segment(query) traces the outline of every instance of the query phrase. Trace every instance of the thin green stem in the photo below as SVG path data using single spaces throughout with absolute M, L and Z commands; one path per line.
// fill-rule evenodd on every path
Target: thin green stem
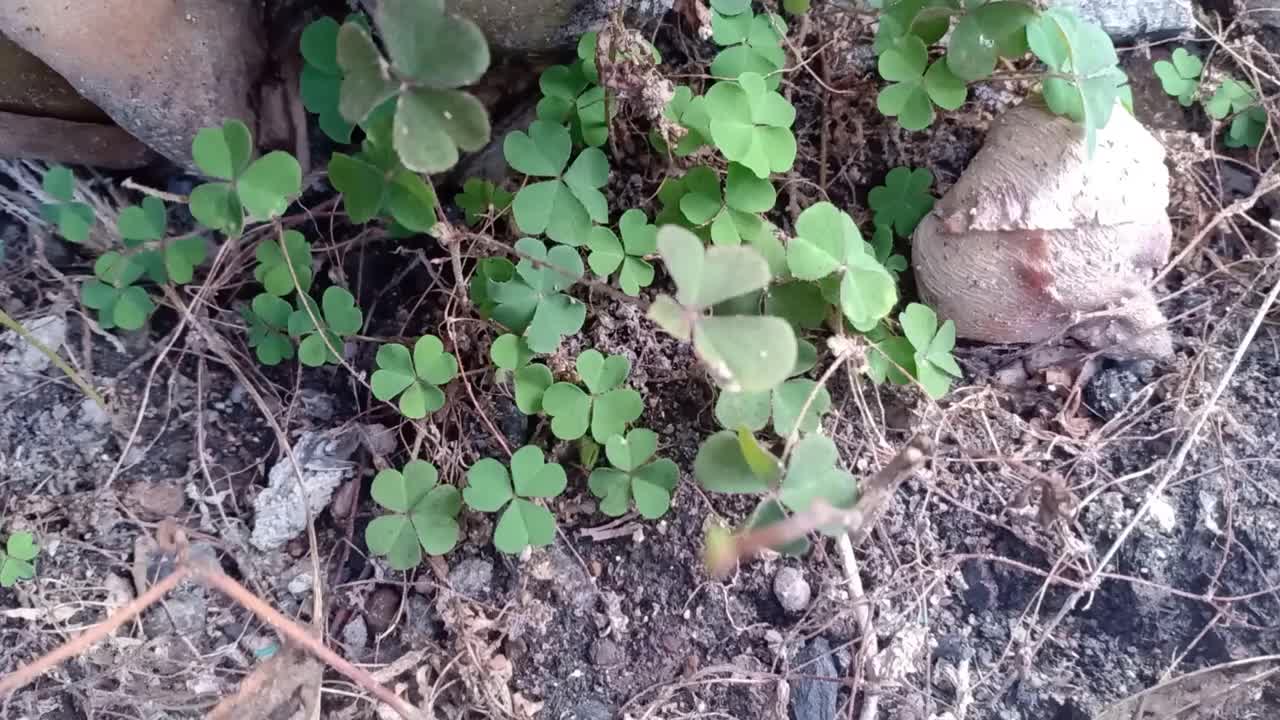
M 60 370 L 88 397 L 95 402 L 104 413 L 109 413 L 107 402 L 75 369 L 68 364 L 52 349 L 40 342 L 32 333 L 2 310 L 0 310 L 0 325 L 13 331 L 43 355 Z

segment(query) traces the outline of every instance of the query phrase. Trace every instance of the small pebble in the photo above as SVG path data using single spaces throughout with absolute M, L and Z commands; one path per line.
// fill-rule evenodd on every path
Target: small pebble
M 799 613 L 806 609 L 811 599 L 811 588 L 800 570 L 792 567 L 782 567 L 775 576 L 773 587 L 775 596 L 786 611 L 792 613 Z

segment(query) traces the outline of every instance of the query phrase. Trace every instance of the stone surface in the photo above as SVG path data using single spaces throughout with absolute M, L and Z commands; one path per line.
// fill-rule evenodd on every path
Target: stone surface
M 493 48 L 511 51 L 548 51 L 574 47 L 583 33 L 600 27 L 615 10 L 624 9 L 628 23 L 633 24 L 660 17 L 672 8 L 675 0 L 524 0 L 520 3 L 509 0 L 453 0 L 445 6 L 451 11 L 471 19 L 480 27 Z M 377 0 L 364 0 L 365 6 L 372 9 Z
M 1184 0 L 1062 0 L 1052 4 L 1075 8 L 1083 18 L 1096 22 L 1116 40 L 1125 41 L 1141 37 L 1174 35 L 1194 27 L 1191 3 Z
M 479 598 L 486 597 L 492 592 L 493 574 L 493 566 L 491 562 L 483 558 L 474 557 L 463 560 L 450 569 L 448 576 L 449 585 L 455 592 L 470 598 Z
M 70 83 L 42 61 L 5 36 L 0 35 L 0 66 L 6 70 L 0 74 L 0 111 L 21 115 L 47 117 L 86 123 L 111 123 L 110 119 L 102 110 L 79 94 Z
M 16 158 L 38 160 L 51 163 L 74 164 L 122 170 L 139 168 L 151 162 L 156 157 L 141 141 L 115 125 L 87 123 L 44 117 L 37 117 L 0 112 L 0 158 Z
M 271 551 L 281 548 L 291 539 L 306 530 L 308 505 L 312 517 L 317 516 L 328 504 L 337 485 L 354 474 L 354 466 L 348 461 L 360 441 L 355 432 L 349 431 L 337 436 L 308 431 L 293 443 L 293 452 L 302 471 L 301 489 L 293 464 L 288 457 L 284 457 L 271 468 L 268 479 L 268 487 L 254 499 L 255 516 L 251 541 L 258 549 Z
M 791 613 L 798 613 L 807 608 L 811 598 L 811 588 L 800 569 L 788 566 L 780 569 L 775 576 L 773 586 L 775 596 L 784 609 Z
M 815 678 L 833 678 L 838 677 L 829 642 L 820 636 L 813 639 L 802 648 L 795 659 L 794 666 L 803 667 L 803 676 L 795 680 L 792 690 L 790 702 L 791 718 L 795 720 L 831 720 L 836 717 L 839 683 Z
M 0 32 L 49 65 L 121 126 L 159 152 L 182 164 L 190 163 L 190 143 L 198 129 L 236 117 L 256 126 L 255 89 L 263 70 L 266 52 L 262 17 L 257 3 L 216 0 L 80 0 L 71 12 L 65 3 L 13 0 L 0 4 Z

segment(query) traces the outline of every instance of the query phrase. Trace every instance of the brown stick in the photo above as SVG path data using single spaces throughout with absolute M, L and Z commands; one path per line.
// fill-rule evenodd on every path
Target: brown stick
M 65 661 L 86 652 L 97 643 L 111 635 L 120 627 L 160 600 L 191 574 L 190 568 L 180 564 L 174 571 L 153 585 L 144 593 L 115 612 L 101 623 L 94 626 L 68 641 L 51 652 L 20 668 L 0 679 L 0 697 L 27 685 L 41 675 L 51 670 Z
M 899 485 L 920 468 L 932 454 L 933 444 L 927 436 L 917 435 L 883 468 L 864 483 L 865 490 L 852 509 L 845 510 L 836 508 L 825 502 L 817 500 L 807 512 L 799 513 L 766 527 L 735 534 L 721 544 L 709 544 L 707 551 L 708 568 L 713 575 L 722 576 L 729 574 L 740 559 L 751 557 L 763 549 L 783 545 L 798 539 L 819 528 L 834 525 L 844 525 L 855 546 L 863 541 L 872 529 L 888 499 L 895 493 Z

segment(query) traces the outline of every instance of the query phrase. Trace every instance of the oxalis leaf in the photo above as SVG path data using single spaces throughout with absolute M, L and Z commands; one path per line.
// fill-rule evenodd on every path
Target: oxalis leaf
M 760 445 L 750 432 L 743 428 L 736 431 L 726 430 L 715 433 L 706 439 L 700 447 L 694 462 L 694 474 L 699 483 L 710 491 L 724 493 L 762 493 L 772 489 L 781 473 L 781 464 L 774 455 Z
M 587 244 L 591 252 L 587 263 L 596 274 L 606 278 L 614 272 L 618 272 L 618 283 L 623 292 L 634 297 L 639 294 L 640 289 L 651 284 L 654 277 L 654 268 L 645 257 L 656 253 L 657 228 L 650 223 L 642 210 L 630 209 L 623 214 L 618 223 L 621 240 L 610 229 L 598 227 L 591 229 Z
M 1188 107 L 1193 103 L 1195 94 L 1199 86 L 1199 79 L 1204 66 L 1199 57 L 1191 54 L 1183 48 L 1178 48 L 1173 51 L 1170 60 L 1157 61 L 1153 66 L 1155 74 L 1159 77 L 1165 93 L 1177 98 L 1182 105 Z
M 7 541 L 5 550 L 0 553 L 0 587 L 12 587 L 20 580 L 33 578 L 35 574 L 35 567 L 33 563 L 37 556 L 39 548 L 32 533 L 28 532 L 15 532 L 10 535 Z
M 540 240 L 524 238 L 516 242 L 515 249 L 523 255 L 510 280 L 490 283 L 487 294 L 494 304 L 492 318 L 524 337 L 529 348 L 536 353 L 552 353 L 563 337 L 579 332 L 585 319 L 585 305 L 561 291 L 581 278 L 584 270 L 581 258 L 574 248 L 560 245 L 549 250 Z
M 874 256 L 867 253 L 867 246 L 852 219 L 829 203 L 821 201 L 802 212 L 796 223 L 797 235 L 788 246 L 787 263 L 792 273 L 801 280 L 820 280 L 834 273 L 838 274 L 839 305 L 847 318 L 859 330 L 868 329 L 890 312 L 897 301 L 896 281 Z
M 892 83 L 880 91 L 877 97 L 877 108 L 886 116 L 897 117 L 901 126 L 908 130 L 922 130 L 931 124 L 935 116 L 934 105 L 950 110 L 958 109 L 967 98 L 967 85 L 954 75 L 943 58 L 928 65 L 927 49 L 920 37 L 909 33 L 880 55 L 878 65 L 881 76 Z
M 547 388 L 541 400 L 542 411 L 552 418 L 551 429 L 555 436 L 564 440 L 576 440 L 590 431 L 595 442 L 605 443 L 614 436 L 622 433 L 628 424 L 639 418 L 643 411 L 643 399 L 637 391 L 621 387 L 630 371 L 630 362 L 626 357 L 613 355 L 605 356 L 594 350 L 585 350 L 577 357 L 576 366 L 579 377 L 587 387 L 587 391 L 572 383 L 558 382 Z
M 412 353 L 403 345 L 391 343 L 380 346 L 376 360 L 379 369 L 372 374 L 370 382 L 374 396 L 380 400 L 387 401 L 399 395 L 399 407 L 402 414 L 411 419 L 422 419 L 444 406 L 445 397 L 439 386 L 446 384 L 456 376 L 458 367 L 455 357 L 450 353 L 444 352 L 443 343 L 435 335 L 425 335 L 416 342 Z
M 510 205 L 515 195 L 489 181 L 476 178 L 471 178 L 464 183 L 463 192 L 455 197 L 455 203 L 464 210 L 466 223 L 471 226 L 475 226 L 483 217 L 504 212 Z
M 299 295 L 299 308 L 289 316 L 288 327 L 290 336 L 300 339 L 298 358 L 304 365 L 316 367 L 329 363 L 336 364 L 340 362 L 337 352 L 342 350 L 344 338 L 358 332 L 364 323 L 361 310 L 356 306 L 354 297 L 347 290 L 335 286 L 326 288 L 319 308 L 308 295 Z
M 783 505 L 797 513 L 808 512 L 815 501 L 822 501 L 836 508 L 850 508 L 857 500 L 857 484 L 852 475 L 838 467 L 838 452 L 831 439 L 820 435 L 808 435 L 795 445 L 781 484 L 779 498 Z M 821 529 L 824 533 L 836 536 L 847 529 L 842 526 Z
M 350 142 L 353 125 L 343 118 L 339 109 L 340 90 L 342 81 L 342 71 L 337 58 L 338 38 L 341 26 L 331 17 L 321 17 L 305 27 L 300 38 L 300 49 L 304 62 L 300 77 L 300 97 L 307 110 L 318 115 L 318 122 L 322 131 L 334 141 L 345 144 Z
M 710 74 L 719 78 L 735 79 L 748 71 L 763 76 L 766 87 L 770 90 L 776 90 L 781 83 L 781 69 L 785 66 L 786 58 L 783 48 L 783 35 L 786 26 L 784 21 L 775 14 L 752 15 L 749 11 L 731 16 L 713 11 L 711 24 L 714 39 L 719 45 L 728 45 L 716 55 L 710 67 Z
M 985 79 L 993 72 L 999 57 L 1021 57 L 1027 50 L 1025 26 L 1037 16 L 1035 10 L 1024 2 L 1010 1 L 996 1 L 968 10 L 958 21 L 950 37 L 946 58 L 947 67 L 960 80 L 970 82 Z
M 310 290 L 313 274 L 310 245 L 299 231 L 285 230 L 278 240 L 265 240 L 260 243 L 256 251 L 257 264 L 253 275 L 263 286 L 267 293 L 277 296 L 285 296 L 297 289 L 305 293 Z
M 70 242 L 81 244 L 86 242 L 95 220 L 92 208 L 88 204 L 74 200 L 74 176 L 71 170 L 63 166 L 52 166 L 45 173 L 42 183 L 44 192 L 59 202 L 41 204 L 41 213 L 45 220 L 55 225 L 62 236 Z
M 705 313 L 714 305 L 766 287 L 770 279 L 769 265 L 756 250 L 746 246 L 704 248 L 701 242 L 686 229 L 668 225 L 658 231 L 658 251 L 677 288 L 676 298 L 661 294 L 650 307 L 649 317 L 667 332 L 682 340 L 692 338 L 695 351 L 720 386 L 731 391 L 765 391 L 785 380 L 796 360 L 796 339 L 790 325 L 781 318 L 765 316 L 712 316 Z
M 671 495 L 679 479 L 679 469 L 673 461 L 666 459 L 651 460 L 657 448 L 657 434 L 648 429 L 636 428 L 624 435 L 615 435 L 605 444 L 605 453 L 614 468 L 598 468 L 592 471 L 588 482 L 591 493 L 601 500 L 600 510 L 607 515 L 617 517 L 626 513 L 633 498 L 640 515 L 648 519 L 658 519 L 670 509 Z
M 900 166 L 890 170 L 885 179 L 884 185 L 874 187 L 869 193 L 868 203 L 875 214 L 874 221 L 877 226 L 890 226 L 901 236 L 910 237 L 918 223 L 933 208 L 935 200 L 929 191 L 933 181 L 932 173 L 926 168 L 914 169 Z
M 254 349 L 259 361 L 268 366 L 274 366 L 294 356 L 294 346 L 288 334 L 288 320 L 294 308 L 283 299 L 264 292 L 254 298 L 250 309 L 243 311 L 243 316 L 248 324 L 248 345 Z
M 442 555 L 453 549 L 458 540 L 459 528 L 456 519 L 462 504 L 461 495 L 454 486 L 438 484 L 438 472 L 432 464 L 422 460 L 411 460 L 402 470 L 386 469 L 379 472 L 372 483 L 371 492 L 374 501 L 391 512 L 374 519 L 366 528 L 366 543 L 372 555 L 385 555 L 393 570 L 410 570 L 419 564 L 423 551 L 432 556 Z
M 1042 84 L 1042 91 L 1047 104 L 1054 113 L 1066 116 L 1084 125 L 1090 153 L 1096 146 L 1096 131 L 1107 124 L 1117 100 L 1124 96 L 1127 78 L 1117 66 L 1118 59 L 1110 37 L 1098 25 L 1082 21 L 1071 9 L 1055 7 L 1043 12 L 1025 28 L 1028 44 L 1034 54 L 1057 75 L 1046 78 Z
M 555 537 L 555 518 L 548 509 L 531 500 L 556 498 L 567 487 L 567 477 L 562 465 L 545 462 L 543 452 L 535 446 L 524 446 L 515 452 L 511 459 L 510 472 L 498 461 L 486 458 L 473 465 L 467 473 L 468 483 L 462 495 L 469 507 L 480 512 L 501 513 L 494 531 L 494 545 L 499 551 L 517 555 L 526 548 L 550 545 Z
M 592 224 L 608 222 L 607 201 L 599 189 L 607 183 L 609 171 L 608 159 L 598 148 L 585 148 L 570 165 L 572 141 L 567 128 L 539 120 L 531 124 L 527 132 L 514 131 L 504 139 L 504 155 L 512 168 L 527 175 L 552 179 L 527 184 L 517 192 L 512 205 L 513 215 L 520 231 L 531 234 L 545 234 L 556 242 L 573 246 L 585 245 Z
M 914 349 L 914 361 L 917 379 L 931 397 L 936 399 L 944 396 L 949 389 L 953 378 L 961 377 L 962 373 L 952 354 L 956 337 L 955 323 L 949 319 L 939 327 L 938 319 L 933 310 L 922 304 L 912 303 L 898 316 L 905 336 Z
M 786 172 L 792 167 L 796 154 L 796 141 L 790 129 L 795 119 L 795 109 L 782 95 L 768 88 L 762 76 L 753 72 L 744 72 L 734 81 L 717 82 L 706 94 L 707 110 L 711 117 L 710 129 L 713 141 L 727 159 L 747 167 L 759 178 L 767 179 L 771 172 Z
M 247 215 L 250 220 L 268 220 L 282 214 L 301 191 L 301 169 L 296 159 L 284 151 L 274 151 L 254 160 L 252 135 L 242 122 L 233 119 L 216 128 L 205 128 L 197 133 L 192 146 L 193 158 L 202 172 L 223 182 L 206 183 L 195 188 L 189 199 L 191 213 L 201 225 L 236 236 L 242 231 Z

